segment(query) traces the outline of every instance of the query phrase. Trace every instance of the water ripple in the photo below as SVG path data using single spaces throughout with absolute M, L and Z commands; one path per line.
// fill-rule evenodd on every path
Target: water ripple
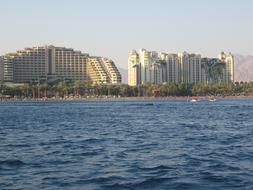
M 42 103 L 34 102 L 0 103 L 0 189 L 44 189 L 48 190 L 55 189 L 85 189 L 90 190 L 111 189 L 123 190 L 162 189 L 193 189 L 223 189 L 227 190 L 240 189 L 253 189 L 253 102 L 251 98 L 241 100 L 220 100 L 211 104 L 207 101 L 201 101 L 196 104 L 190 104 L 185 101 L 148 101 L 144 100 L 139 101 L 59 102 Z

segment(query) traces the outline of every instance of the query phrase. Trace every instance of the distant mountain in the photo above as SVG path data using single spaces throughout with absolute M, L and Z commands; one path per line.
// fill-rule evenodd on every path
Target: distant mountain
M 253 56 L 249 55 L 250 56 L 245 56 L 237 54 L 234 55 L 235 63 L 235 81 L 253 81 Z
M 118 67 L 118 69 L 122 76 L 122 83 L 123 83 L 127 84 L 128 78 L 128 73 L 127 69 L 122 68 Z

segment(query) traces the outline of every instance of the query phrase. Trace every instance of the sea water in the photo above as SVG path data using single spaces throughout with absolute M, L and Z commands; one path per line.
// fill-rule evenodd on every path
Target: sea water
M 127 189 L 190 189 L 194 190 L 199 189 L 253 189 L 253 99 L 247 99 L 227 100 L 203 101 L 194 103 L 183 100 L 174 101 L 166 100 L 99 101 L 43 102 L 7 102 L 0 103 L 0 189 L 22 189 L 26 190 L 33 189 L 82 189 L 86 190 L 107 189 L 111 190 L 116 189 L 122 190 Z

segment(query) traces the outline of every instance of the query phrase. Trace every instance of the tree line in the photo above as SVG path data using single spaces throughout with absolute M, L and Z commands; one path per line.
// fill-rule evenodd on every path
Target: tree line
M 0 83 L 0 97 L 19 98 L 45 98 L 60 97 L 62 98 L 71 96 L 76 97 L 99 97 L 104 96 L 127 97 L 145 97 L 158 96 L 162 97 L 175 96 L 237 96 L 244 95 L 246 96 L 253 95 L 253 82 L 240 82 L 225 84 L 188 84 L 182 83 L 178 84 L 174 83 L 169 83 L 158 85 L 152 85 L 148 83 L 136 86 L 131 86 L 124 84 L 113 85 L 113 84 L 108 85 L 102 84 L 93 84 L 86 82 L 74 81 L 76 82 L 66 82 L 62 81 L 57 83 L 51 84 L 43 83 L 38 84 L 30 83 L 32 84 L 12 85 L 8 85 L 4 83 Z

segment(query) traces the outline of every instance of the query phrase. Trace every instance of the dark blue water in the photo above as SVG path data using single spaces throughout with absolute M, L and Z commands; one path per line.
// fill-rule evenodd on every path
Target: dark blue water
M 111 190 L 118 189 L 200 189 L 253 189 L 253 100 L 220 100 L 216 102 L 205 101 L 194 103 L 183 101 L 128 101 L 70 102 L 0 103 L 0 189 L 88 189 L 107 189 Z

